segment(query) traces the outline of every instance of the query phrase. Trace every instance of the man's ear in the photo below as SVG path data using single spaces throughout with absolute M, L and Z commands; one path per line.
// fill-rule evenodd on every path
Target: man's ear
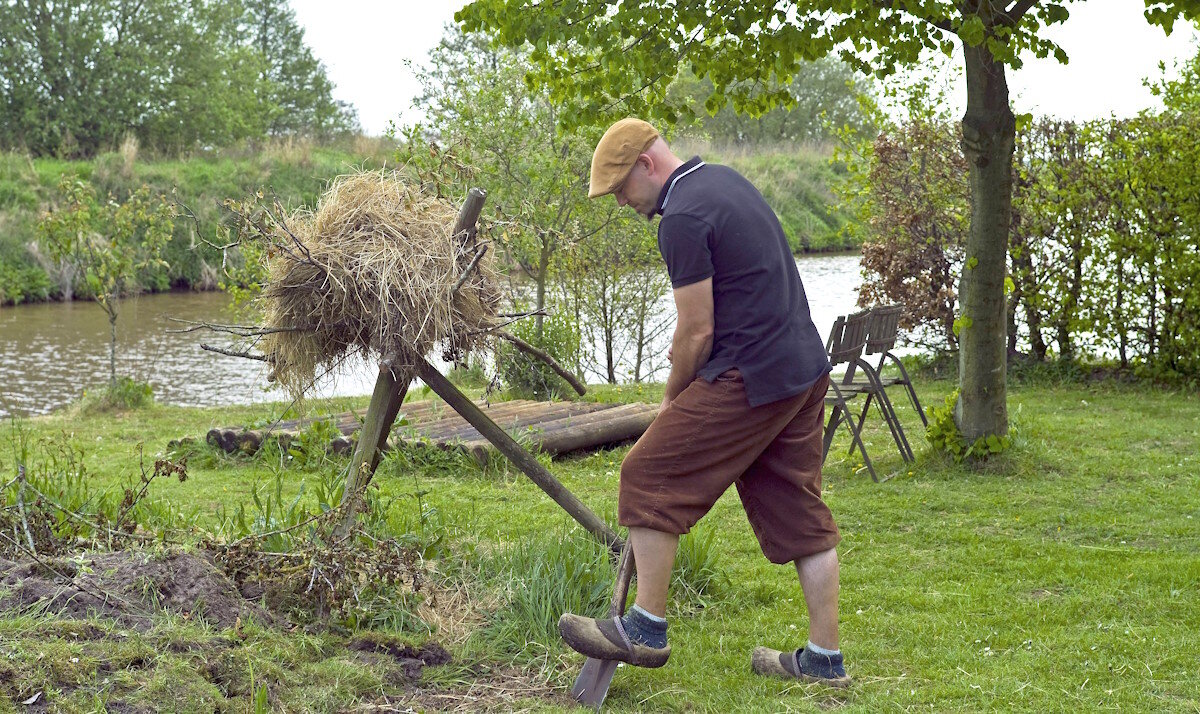
M 652 157 L 646 153 L 641 153 L 634 164 L 641 164 L 649 175 L 653 175 L 654 167 L 654 162 Z

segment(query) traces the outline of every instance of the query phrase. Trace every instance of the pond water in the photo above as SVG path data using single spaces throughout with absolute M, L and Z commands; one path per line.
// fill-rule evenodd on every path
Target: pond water
M 158 402 L 186 406 L 210 406 L 286 399 L 286 394 L 265 382 L 266 370 L 262 363 L 201 351 L 200 343 L 228 347 L 230 341 L 207 331 L 185 333 L 169 332 L 184 327 L 170 319 L 227 323 L 238 322 L 224 293 L 171 293 L 133 297 L 122 301 L 118 329 L 117 373 L 152 383 Z M 94 303 L 79 302 L 42 304 L 0 308 L 0 417 L 44 414 L 75 401 L 86 390 L 101 385 L 107 380 L 109 328 L 104 312 Z M 823 336 L 827 335 L 837 315 L 853 311 L 860 278 L 857 254 L 798 258 L 797 263 L 805 286 L 815 324 Z M 321 380 L 314 389 L 315 396 L 370 394 L 378 371 L 373 364 L 347 364 L 340 373 Z M 670 331 L 654 349 L 665 353 Z M 672 310 L 669 298 L 663 297 L 663 309 Z M 588 374 L 589 381 L 598 379 L 598 375 Z

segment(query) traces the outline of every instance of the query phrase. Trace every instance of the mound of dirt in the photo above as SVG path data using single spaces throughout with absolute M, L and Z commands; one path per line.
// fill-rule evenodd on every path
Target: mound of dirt
M 151 616 L 164 611 L 171 611 L 202 619 L 220 628 L 233 627 L 239 618 L 253 617 L 271 623 L 271 615 L 242 596 L 233 582 L 206 558 L 196 554 L 170 552 L 158 554 L 135 550 L 79 554 L 68 557 L 15 561 L 0 558 L 0 611 L 25 611 L 31 608 L 68 617 L 83 619 L 94 615 L 113 619 L 131 628 L 149 629 Z
M 352 651 L 367 652 L 390 655 L 402 667 L 406 679 L 413 681 L 419 680 L 424 667 L 442 665 L 451 661 L 451 655 L 438 643 L 432 641 L 418 648 L 402 643 L 365 638 L 358 638 L 351 641 L 346 647 Z

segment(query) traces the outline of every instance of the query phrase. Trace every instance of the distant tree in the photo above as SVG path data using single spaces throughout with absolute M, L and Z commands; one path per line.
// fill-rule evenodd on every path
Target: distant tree
M 581 367 L 612 384 L 624 381 L 642 382 L 667 365 L 662 355 L 651 350 L 674 325 L 674 312 L 661 304 L 672 286 L 660 258 L 655 235 L 642 224 L 631 225 L 628 221 L 615 221 L 602 231 L 572 244 L 563 254 L 561 276 L 556 286 L 561 293 L 560 306 L 572 313 L 586 347 L 581 350 Z
M 859 95 L 870 92 L 869 86 L 856 78 L 852 67 L 832 56 L 807 63 L 797 73 L 791 84 L 783 88 L 791 97 L 790 106 L 779 105 L 757 117 L 739 113 L 727 104 L 711 116 L 706 110 L 698 112 L 693 124 L 715 143 L 752 144 L 787 142 L 816 142 L 833 138 L 832 129 L 845 126 L 861 132 L 870 122 L 859 105 Z M 666 101 L 673 106 L 689 105 L 701 107 L 715 89 L 711 79 L 698 77 L 690 72 L 681 72 L 666 90 Z M 683 123 L 676 130 L 687 128 Z
M 242 0 L 249 43 L 265 63 L 261 75 L 265 83 L 265 93 L 261 98 L 271 109 L 267 124 L 271 135 L 304 134 L 326 137 L 358 128 L 353 107 L 332 98 L 333 85 L 328 78 L 323 63 L 316 59 L 304 41 L 304 31 L 286 0 Z
M 853 216 L 841 229 L 851 242 L 861 243 L 863 281 L 859 288 L 859 305 L 900 304 L 905 308 L 900 318 L 906 341 L 937 352 L 957 349 L 956 308 L 969 215 L 967 165 L 960 149 L 961 133 L 945 107 L 945 89 L 940 82 L 924 76 L 909 78 L 862 105 L 878 130 L 865 134 L 846 127 L 840 130 L 834 158 L 847 169 L 834 186 L 842 207 Z
M 521 53 L 505 51 L 478 62 L 480 43 L 454 30 L 431 53 L 430 69 L 420 74 L 424 86 L 427 122 L 407 128 L 397 159 L 425 173 L 449 166 L 459 166 L 472 176 L 471 181 L 489 191 L 487 209 L 494 219 L 495 236 L 504 252 L 534 284 L 533 308 L 545 309 L 547 292 L 557 257 L 564 247 L 599 230 L 611 217 L 613 208 L 586 199 L 591 152 L 598 135 L 596 131 L 566 132 L 557 124 L 557 109 L 546 92 L 530 92 L 523 79 L 530 67 Z M 535 316 L 536 336 L 541 339 L 543 317 Z
M 122 202 L 111 196 L 99 198 L 91 186 L 75 177 L 63 177 L 58 187 L 59 205 L 44 216 L 39 225 L 40 238 L 53 260 L 73 265 L 108 318 L 110 329 L 110 387 L 115 390 L 117 386 L 116 358 L 117 324 L 121 297 L 135 287 L 137 274 L 146 268 L 164 264 L 160 257 L 162 249 L 170 240 L 173 226 L 171 206 L 164 196 L 153 196 L 145 185 Z
M 168 152 L 186 151 L 196 147 L 227 146 L 243 139 L 252 139 L 266 135 L 275 104 L 268 98 L 272 85 L 265 79 L 266 59 L 254 48 L 239 42 L 243 14 L 241 6 L 234 2 L 215 2 L 199 6 L 188 26 L 187 41 L 177 42 L 173 50 L 168 78 L 154 92 L 151 111 L 137 130 L 143 144 Z
M 5 145 L 25 147 L 35 153 L 93 154 L 105 144 L 113 145 L 149 111 L 154 89 L 166 82 L 170 60 L 168 45 L 178 38 L 187 23 L 169 0 L 126 1 L 120 0 L 18 0 L 5 3 L 0 19 L 0 127 Z
M 312 55 L 292 12 L 282 0 L 162 0 L 10 0 L 0 6 L 0 147 L 25 149 L 36 155 L 90 156 L 119 144 L 128 133 L 134 133 L 144 146 L 173 151 L 226 144 L 245 138 L 300 133 L 324 136 L 355 128 L 354 111 L 332 98 L 332 86 L 322 66 Z

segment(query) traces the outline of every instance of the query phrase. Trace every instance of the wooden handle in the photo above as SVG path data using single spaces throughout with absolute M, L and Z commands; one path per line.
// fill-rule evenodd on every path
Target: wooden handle
M 452 235 L 461 240 L 464 245 L 470 237 L 474 236 L 477 229 L 476 225 L 486 198 L 486 192 L 479 188 L 470 188 L 461 208 L 453 229 Z
M 609 611 L 609 617 L 619 617 L 624 614 L 625 606 L 634 569 L 634 559 L 631 541 L 627 538 L 621 552 L 618 564 L 614 592 Z

